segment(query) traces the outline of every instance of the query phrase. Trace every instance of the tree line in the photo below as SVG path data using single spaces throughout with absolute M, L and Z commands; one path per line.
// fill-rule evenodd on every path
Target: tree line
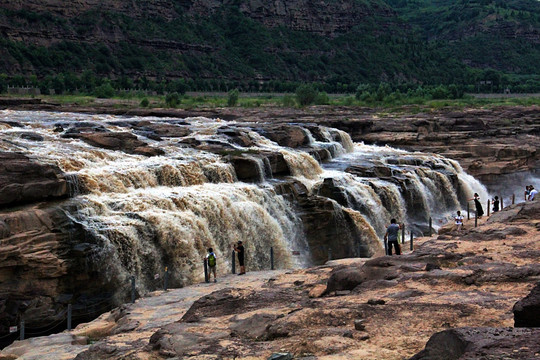
M 160 95 L 175 93 L 182 95 L 188 91 L 195 92 L 228 92 L 234 89 L 246 93 L 294 93 L 306 82 L 293 81 L 271 80 L 264 81 L 260 80 L 192 79 L 148 78 L 144 76 L 133 79 L 126 76 L 122 76 L 115 78 L 101 77 L 88 70 L 79 75 L 72 72 L 61 73 L 56 75 L 49 75 L 39 78 L 35 75 L 25 76 L 19 75 L 9 76 L 5 74 L 0 74 L 0 92 L 5 93 L 8 87 L 30 87 L 39 88 L 42 94 L 81 94 L 107 98 L 129 91 Z M 350 94 L 355 94 L 358 99 L 370 101 L 381 101 L 390 94 L 397 96 L 429 96 L 434 99 L 452 99 L 461 98 L 464 93 L 501 93 L 508 91 L 515 93 L 529 93 L 540 92 L 540 75 L 522 76 L 512 76 L 490 69 L 483 71 L 479 71 L 469 84 L 445 84 L 393 83 L 386 82 L 374 83 L 360 83 L 348 81 L 346 77 L 333 78 L 326 82 L 309 82 L 310 87 L 319 92 Z

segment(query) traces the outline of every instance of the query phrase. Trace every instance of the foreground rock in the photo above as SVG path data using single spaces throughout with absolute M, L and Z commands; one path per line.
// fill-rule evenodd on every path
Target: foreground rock
M 528 295 L 523 299 L 519 301 L 515 304 L 513 308 L 515 323 L 515 327 L 531 327 L 540 328 L 540 283 L 538 283 Z
M 524 359 L 522 360 L 535 359 L 540 351 L 540 342 L 537 341 L 540 337 L 540 329 L 519 329 L 505 328 L 501 329 L 487 328 L 461 328 L 444 331 L 433 335 L 428 342 L 425 349 L 413 357 L 409 360 L 426 360 L 443 359 L 447 360 L 468 359 Z
M 82 325 L 70 334 L 95 340 L 92 345 L 70 345 L 50 337 L 50 346 L 41 348 L 40 359 L 60 358 L 62 354 L 79 360 L 98 359 L 165 359 L 169 358 L 218 359 L 268 359 L 272 354 L 289 353 L 295 358 L 344 359 L 354 358 L 385 359 L 469 359 L 534 358 L 539 351 L 537 329 L 512 329 L 514 322 L 513 305 L 531 292 L 540 273 L 536 255 L 540 249 L 539 234 L 536 228 L 540 213 L 526 219 L 515 219 L 507 224 L 491 221 L 477 228 L 475 233 L 493 233 L 509 227 L 522 229 L 519 236 L 516 231 L 508 232 L 503 240 L 449 232 L 440 238 L 418 239 L 416 251 L 400 256 L 332 261 L 322 266 L 289 272 L 272 272 L 250 273 L 242 277 L 234 276 L 221 277 L 218 283 L 192 286 L 138 300 L 136 304 L 124 306 L 92 323 Z M 16 351 L 27 359 L 37 359 L 35 348 L 28 341 L 24 347 L 18 342 L 1 353 L 5 359 Z M 534 204 L 520 204 L 521 212 L 527 212 Z

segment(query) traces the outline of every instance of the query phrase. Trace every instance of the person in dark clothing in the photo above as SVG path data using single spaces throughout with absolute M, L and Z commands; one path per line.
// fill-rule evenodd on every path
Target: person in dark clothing
M 498 196 L 494 196 L 496 197 L 493 200 L 493 206 L 492 211 L 494 212 L 498 212 L 499 210 L 499 201 Z
M 391 223 L 390 226 L 388 226 L 384 239 L 388 244 L 388 255 L 392 255 L 392 245 L 395 249 L 396 255 L 401 255 L 400 245 L 399 244 L 398 239 L 398 235 L 399 231 L 401 228 L 401 226 L 397 224 L 395 219 L 391 219 Z
M 239 263 L 240 267 L 240 273 L 237 275 L 243 275 L 245 274 L 244 255 L 244 249 L 242 241 L 238 241 L 238 242 L 234 247 L 234 249 L 237 253 Z
M 482 206 L 480 202 L 479 196 L 476 192 L 474 195 L 474 198 L 468 200 L 470 201 L 474 200 L 476 210 L 476 214 L 478 218 L 481 218 L 483 216 L 484 212 Z

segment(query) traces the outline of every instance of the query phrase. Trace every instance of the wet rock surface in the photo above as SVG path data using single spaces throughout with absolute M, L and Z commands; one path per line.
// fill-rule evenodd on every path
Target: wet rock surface
M 93 146 L 114 150 L 120 150 L 129 153 L 147 156 L 152 156 L 163 155 L 164 151 L 158 148 L 151 147 L 146 143 L 140 140 L 134 135 L 130 133 L 116 132 L 118 133 L 110 132 L 105 132 L 83 133 L 80 132 L 76 133 L 71 133 L 65 136 L 72 138 L 78 138 Z
M 520 306 L 524 309 L 537 298 L 539 269 L 536 259 L 515 255 L 524 251 L 539 252 L 538 232 L 532 230 L 540 219 L 537 214 L 525 220 L 515 218 L 511 224 L 482 220 L 476 231 L 490 233 L 509 227 L 523 229 L 522 233 L 511 230 L 503 240 L 471 239 L 460 233 L 449 233 L 442 240 L 434 237 L 416 239 L 416 249 L 401 256 L 336 260 L 317 267 L 302 270 L 249 273 L 243 276 L 219 276 L 218 283 L 196 285 L 167 292 L 158 292 L 88 324 L 80 326 L 70 334 L 78 336 L 93 336 L 94 345 L 70 345 L 51 337 L 49 347 L 40 347 L 41 353 L 68 354 L 77 359 L 174 358 L 210 358 L 265 359 L 280 353 L 289 353 L 294 358 L 447 359 L 533 359 L 539 351 L 538 328 L 514 328 L 514 310 Z M 6 358 L 17 349 L 18 354 L 31 354 L 35 346 L 22 342 L 4 350 L 0 356 Z M 535 204 L 519 204 L 526 213 Z
M 329 356 L 346 352 L 358 341 L 377 341 L 377 334 L 355 334 L 353 319 L 366 319 L 365 330 L 373 329 L 367 315 L 398 314 L 402 311 L 432 311 L 425 303 L 416 309 L 397 304 L 409 300 L 407 294 L 421 302 L 430 302 L 428 288 L 445 285 L 457 289 L 450 295 L 453 302 L 460 300 L 472 306 L 461 313 L 467 314 L 485 302 L 507 304 L 509 298 L 485 290 L 477 291 L 462 288 L 486 288 L 494 284 L 514 284 L 507 291 L 522 291 L 523 286 L 540 273 L 534 259 L 539 250 L 527 243 L 513 243 L 511 250 L 499 249 L 501 241 L 513 241 L 516 237 L 533 238 L 538 234 L 537 204 L 517 206 L 495 215 L 488 221 L 487 228 L 472 229 L 459 233 L 450 231 L 442 237 L 424 244 L 420 242 L 414 254 L 396 258 L 381 258 L 349 264 L 331 262 L 311 273 L 307 270 L 291 282 L 285 278 L 244 291 L 229 290 L 210 295 L 183 312 L 184 322 L 155 325 L 148 337 L 134 339 L 130 345 L 139 350 L 149 346 L 161 356 L 188 356 L 209 355 L 210 348 L 225 356 L 254 356 L 269 349 L 276 353 L 282 344 L 296 355 L 320 354 Z M 291 161 L 305 162 L 306 158 L 285 158 L 292 148 L 316 154 L 313 166 L 318 166 L 335 155 L 337 147 L 346 145 L 338 131 L 323 129 L 310 123 L 318 117 L 305 118 L 298 124 L 253 124 L 248 116 L 241 124 L 221 126 L 218 119 L 213 133 L 193 134 L 185 121 L 177 120 L 159 123 L 131 120 L 114 121 L 114 125 L 134 132 L 111 131 L 101 123 L 91 121 L 57 122 L 51 130 L 66 139 L 81 139 L 96 152 L 106 149 L 116 150 L 114 157 L 126 153 L 150 157 L 163 153 L 156 143 L 172 137 L 175 144 L 189 150 L 204 150 L 223 159 L 241 181 L 256 182 L 271 178 L 276 193 L 288 199 L 300 218 L 315 263 L 321 264 L 331 259 L 355 256 L 370 256 L 382 250 L 376 234 L 361 236 L 362 222 L 357 213 L 346 208 L 350 201 L 340 184 L 332 179 L 325 179 L 313 192 L 292 177 Z M 81 288 L 89 290 L 88 299 L 79 302 L 81 310 L 107 300 L 110 288 L 127 286 L 125 279 L 116 279 L 106 286 L 91 280 L 97 274 L 94 250 L 96 242 L 88 233 L 74 235 L 65 223 L 73 226 L 65 216 L 48 209 L 48 205 L 40 205 L 38 209 L 28 206 L 15 213 L 1 214 L 0 225 L 1 242 L 6 245 L 1 269 L 8 293 L 4 294 L 0 305 L 5 307 L 6 320 L 3 328 L 17 322 L 17 317 L 23 312 L 44 324 L 57 318 L 70 300 L 69 295 Z M 35 165 L 31 159 L 17 157 L 10 153 L 13 158 L 41 171 L 35 181 L 31 172 L 20 174 L 21 183 L 42 196 L 36 198 L 31 191 L 10 201 L 8 206 L 66 197 L 68 192 L 55 192 L 59 184 L 66 184 L 65 176 L 48 165 Z M 412 184 L 398 171 L 367 163 L 350 166 L 346 172 L 368 177 L 380 177 L 405 190 Z M 137 334 L 145 324 L 124 313 L 108 321 L 103 334 Z M 106 340 L 85 350 L 84 358 L 129 356 L 124 347 L 113 341 Z M 388 158 L 388 164 L 410 167 L 437 168 L 438 164 L 412 156 L 401 158 Z M 408 211 L 425 218 L 428 209 L 420 209 L 418 194 L 407 192 Z M 247 133 L 249 128 L 268 136 L 267 149 L 250 149 L 256 136 Z M 144 264 L 148 279 L 158 270 L 154 260 Z M 198 327 L 219 318 L 224 324 L 197 332 Z M 42 139 L 26 132 L 17 134 L 18 138 L 35 143 Z M 260 344 L 248 345 L 251 338 L 242 328 L 252 328 Z M 460 124 L 462 131 L 480 131 L 480 122 L 470 127 Z M 139 230 L 155 240 L 155 233 L 145 225 Z M 345 303 L 360 300 L 362 313 Z M 411 292 L 403 284 L 410 282 L 423 284 Z M 130 212 L 126 215 L 135 222 L 144 220 L 139 214 Z M 129 268 L 130 249 L 121 248 L 127 255 L 123 258 Z M 512 257 L 499 256 L 497 251 L 511 251 Z M 320 144 L 310 143 L 306 128 Z M 453 303 L 432 307 L 455 309 Z M 293 346 L 288 337 L 298 340 L 308 339 Z M 450 174 L 442 174 L 450 182 L 457 180 Z M 167 179 L 167 173 L 161 172 L 158 182 Z M 501 226 L 501 221 L 512 222 L 512 226 Z M 288 147 L 276 149 L 274 142 Z M 18 193 L 4 190 L 8 197 Z M 126 188 L 135 184 L 128 178 Z M 256 312 L 265 308 L 264 317 Z M 213 340 L 204 346 L 206 337 Z M 492 305 L 499 310 L 503 305 Z

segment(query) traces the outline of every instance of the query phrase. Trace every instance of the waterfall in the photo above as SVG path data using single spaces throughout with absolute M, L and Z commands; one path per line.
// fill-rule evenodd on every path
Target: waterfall
M 305 236 L 305 221 L 315 221 L 301 212 L 320 203 L 308 201 L 320 197 L 331 200 L 334 223 L 327 226 L 346 226 L 350 244 L 358 237 L 366 249 L 342 254 L 373 254 L 391 218 L 412 226 L 426 225 L 429 216 L 442 220 L 463 206 L 475 191 L 485 200 L 488 196 L 484 187 L 464 171 L 458 163 L 437 155 L 412 152 L 385 147 L 354 144 L 348 134 L 340 130 L 309 124 L 301 128 L 307 141 L 298 141 L 299 146 L 285 147 L 256 131 L 259 125 L 199 117 L 182 119 L 145 117 L 141 118 L 42 112 L 0 111 L 0 150 L 24 153 L 36 161 L 57 166 L 65 172 L 76 209 L 69 208 L 70 217 L 84 228 L 101 250 L 93 255 L 96 263 L 102 264 L 103 276 L 112 281 L 136 274 L 142 290 L 152 290 L 153 276 L 168 266 L 179 284 L 188 284 L 202 279 L 202 260 L 209 246 L 218 254 L 218 272 L 230 268 L 231 245 L 241 239 L 245 244 L 248 270 L 270 269 L 270 246 L 274 249 L 277 268 L 303 267 L 311 263 L 312 239 Z M 135 151 L 101 147 L 85 140 L 85 134 L 105 134 L 109 133 L 128 135 L 128 141 L 138 141 L 163 151 L 161 155 L 148 157 Z M 241 159 L 254 166 L 252 183 L 238 181 L 239 170 L 231 159 Z
M 268 189 L 262 189 L 252 185 L 238 184 L 208 184 L 185 187 L 157 187 L 150 189 L 135 189 L 128 193 L 81 196 L 81 208 L 76 215 L 78 221 L 97 237 L 105 250 L 100 262 L 107 264 L 108 272 L 126 275 L 159 273 L 164 266 L 169 266 L 181 275 L 181 281 L 185 284 L 200 280 L 202 260 L 208 247 L 214 248 L 219 259 L 219 270 L 226 272 L 230 267 L 230 253 L 233 244 L 240 239 L 245 242 L 249 270 L 254 270 L 270 268 L 270 245 L 274 248 L 277 267 L 305 266 L 306 261 L 294 262 L 305 257 L 292 259 L 291 254 L 293 250 L 301 250 L 305 253 L 306 243 L 296 230 L 302 226 L 283 198 Z

